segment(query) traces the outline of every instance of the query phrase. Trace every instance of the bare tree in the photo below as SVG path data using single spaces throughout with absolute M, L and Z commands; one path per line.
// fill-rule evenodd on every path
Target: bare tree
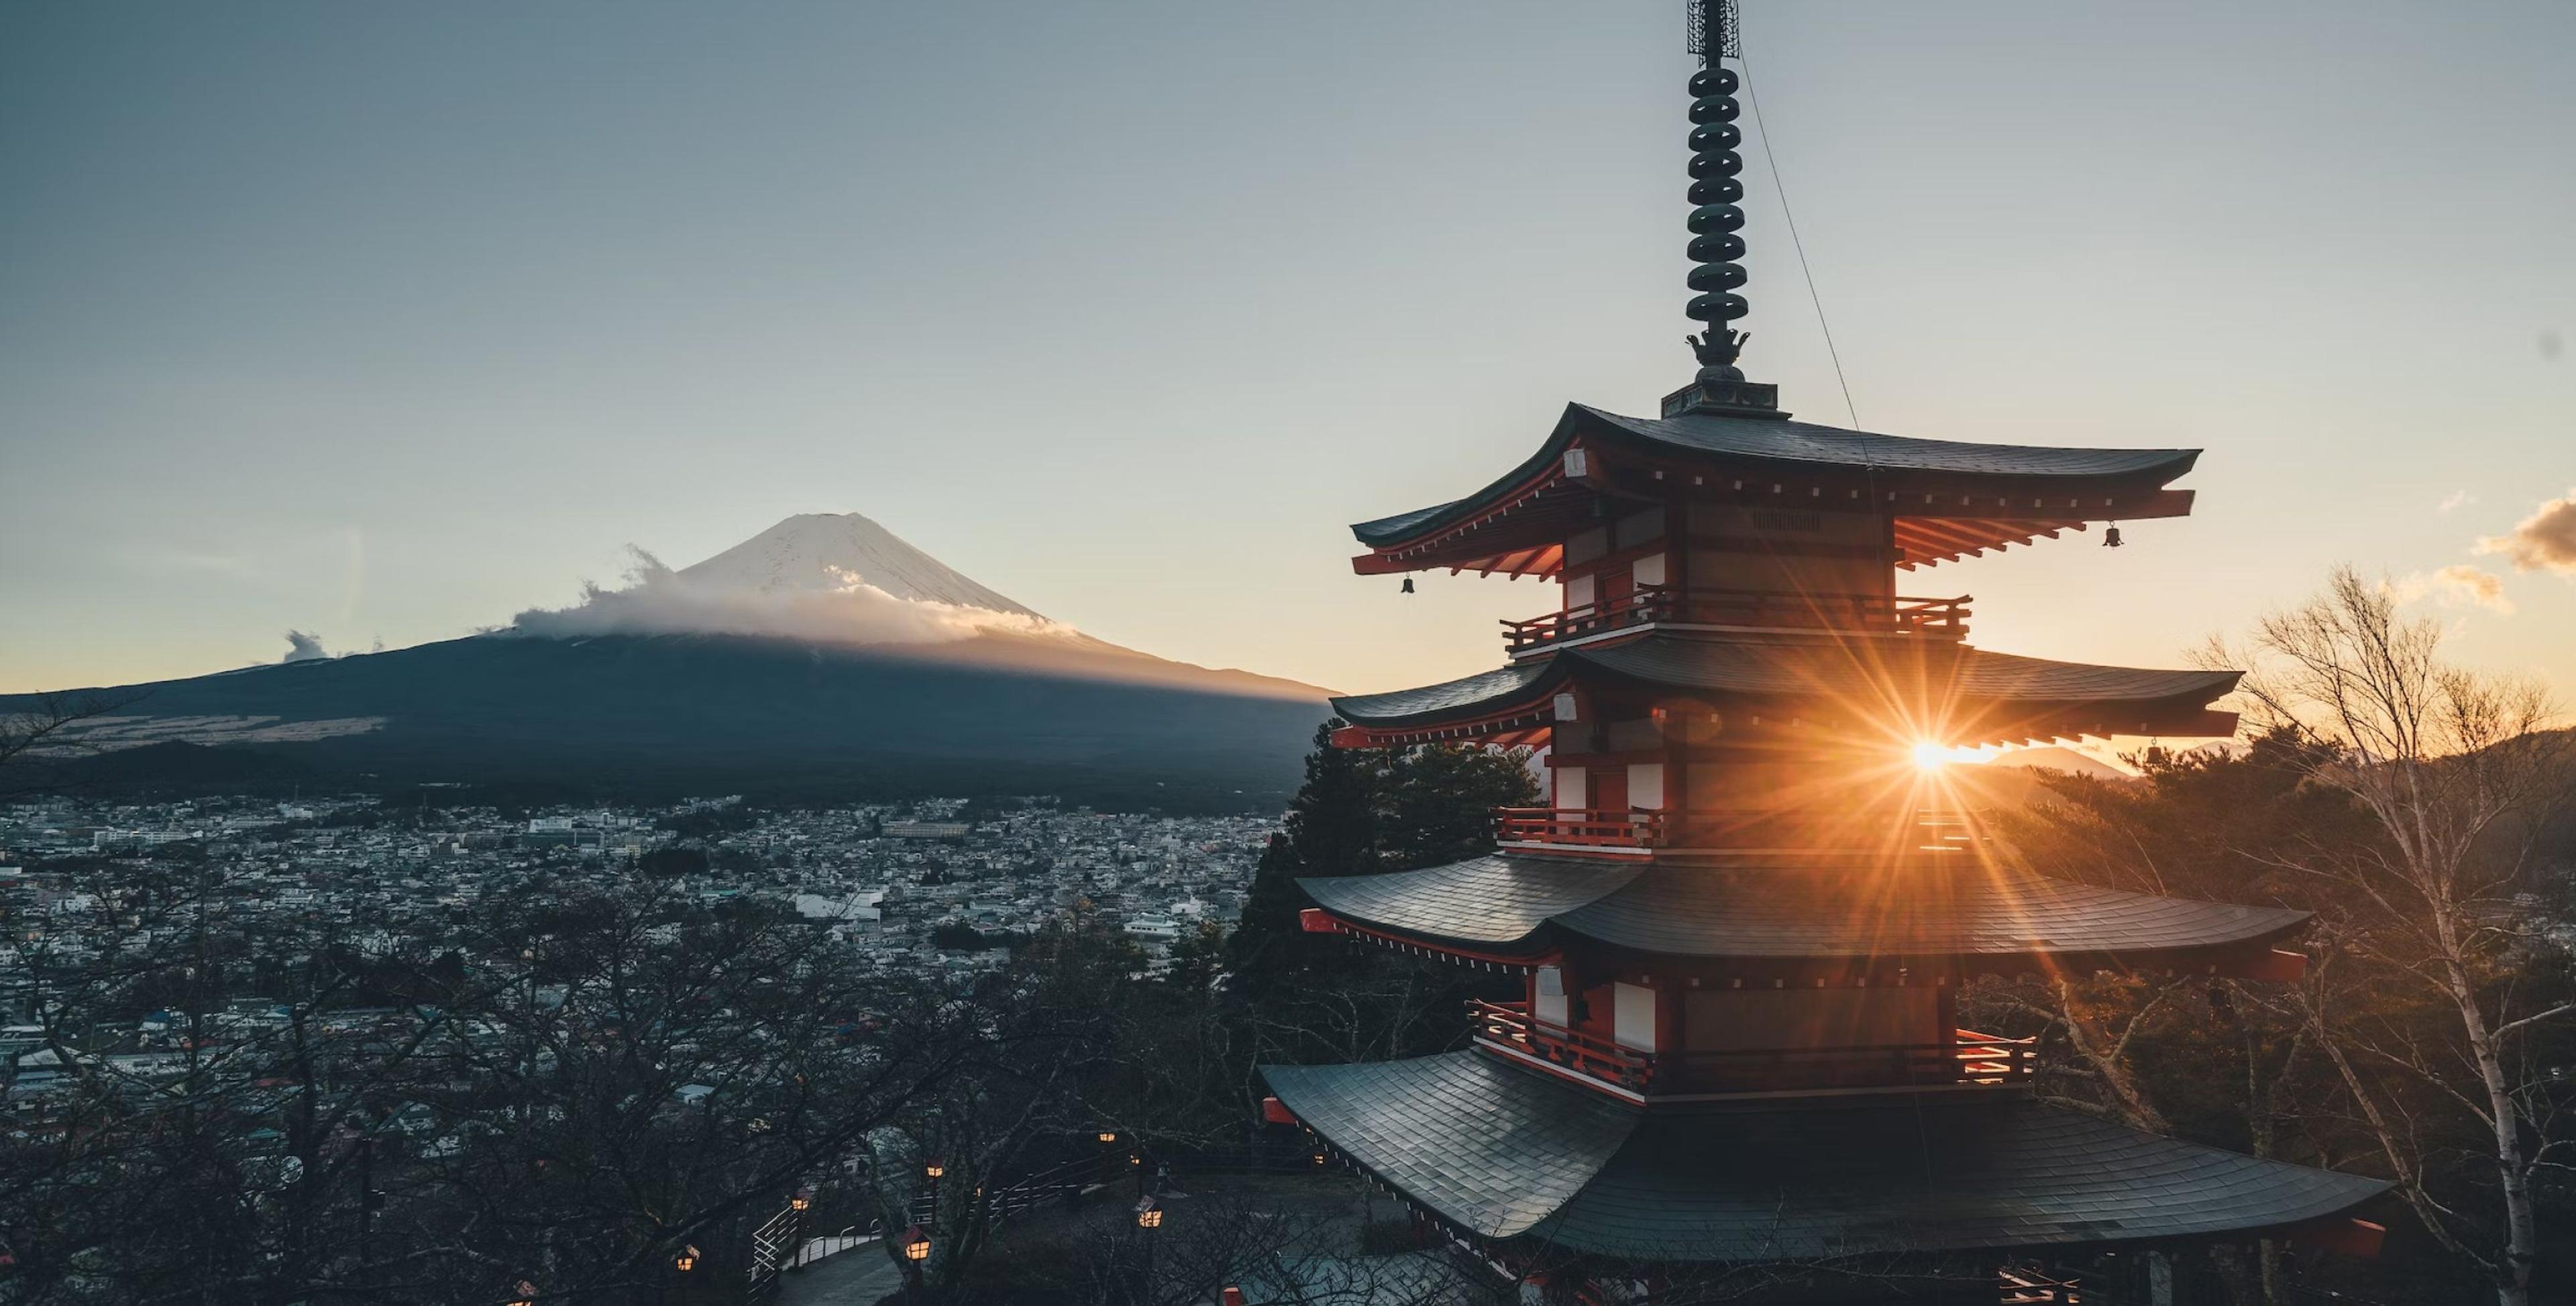
M 2243 653 L 2213 643 L 2209 660 L 2252 667 L 2243 687 L 2262 726 L 2302 732 L 2318 743 L 2308 781 L 2344 793 L 2370 817 L 2380 837 L 2369 844 L 2278 855 L 2285 865 L 2332 882 L 2353 914 L 2324 941 L 2373 959 L 2448 1014 L 2440 1044 L 2417 1037 L 2422 1026 L 2313 1004 L 2309 1013 L 2321 1045 L 2420 1219 L 2437 1241 L 2490 1276 L 2503 1306 L 2526 1304 L 2539 1248 L 2531 1179 L 2571 1144 L 2548 1139 L 2547 1098 L 2517 1047 L 2542 1024 L 2576 1015 L 2576 1003 L 2532 1004 L 2516 971 L 2537 940 L 2516 921 L 2511 897 L 2532 871 L 2537 831 L 2568 796 L 2568 736 L 2551 730 L 2556 713 L 2545 691 L 2528 681 L 2466 670 L 2443 660 L 2439 624 L 2402 617 L 2390 588 L 2341 567 L 2315 599 L 2263 619 Z M 2487 1220 L 2442 1199 L 2428 1182 L 2425 1103 L 2472 1117 L 2492 1141 L 2493 1173 L 2501 1210 Z
M 19 697 L 14 705 L 0 711 L 0 800 L 47 791 L 61 786 L 60 763 L 97 751 L 79 738 L 83 726 L 120 711 L 146 695 L 142 690 L 79 690 L 41 693 Z

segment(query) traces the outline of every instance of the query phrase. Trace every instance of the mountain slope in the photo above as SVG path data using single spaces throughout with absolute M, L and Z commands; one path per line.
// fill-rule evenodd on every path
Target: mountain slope
M 1041 618 L 1038 613 L 957 572 L 860 514 L 793 515 L 747 540 L 675 573 L 682 581 L 717 589 L 764 593 L 837 589 L 855 577 L 900 599 L 937 602 Z
M 1159 662 L 1160 680 L 1107 674 L 1087 664 L 1040 669 L 1007 639 L 897 648 L 847 648 L 724 635 L 652 635 L 563 640 L 512 636 L 465 638 L 392 651 L 159 683 L 106 727 L 117 745 L 226 742 L 339 779 L 391 784 L 543 782 L 626 792 L 679 793 L 787 790 L 844 794 L 1054 793 L 1108 800 L 1249 808 L 1274 806 L 1291 790 L 1314 727 L 1328 712 L 1319 693 L 1245 692 L 1258 679 Z
M 575 607 L 522 613 L 510 629 L 384 653 L 313 659 L 160 683 L 115 718 L 90 724 L 83 743 L 148 755 L 93 769 L 130 788 L 150 781 L 153 759 L 169 759 L 170 783 L 204 787 L 205 771 L 231 756 L 381 783 L 541 783 L 633 792 L 1054 793 L 1100 801 L 1237 808 L 1276 807 L 1293 788 L 1314 728 L 1328 713 L 1324 690 L 1290 681 L 1175 662 L 1092 640 L 958 573 L 861 516 L 799 515 L 678 573 L 653 565 L 622 590 L 593 590 Z M 222 745 L 218 757 L 170 745 Z

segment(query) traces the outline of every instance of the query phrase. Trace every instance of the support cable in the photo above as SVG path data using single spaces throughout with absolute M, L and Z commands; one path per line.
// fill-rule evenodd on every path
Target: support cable
M 1796 226 L 1773 150 L 1772 138 L 1767 127 L 1750 77 L 1749 62 L 1738 55 L 1738 63 L 1742 67 L 1746 98 L 1755 118 L 1768 170 L 1773 179 L 1775 196 L 1778 200 L 1817 316 L 1824 341 L 1846 404 L 1847 416 L 1856 430 L 1859 425 L 1852 395 L 1799 232 Z

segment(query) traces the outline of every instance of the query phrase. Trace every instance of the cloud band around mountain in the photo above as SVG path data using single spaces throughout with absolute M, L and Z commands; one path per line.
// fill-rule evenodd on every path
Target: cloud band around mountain
M 840 583 L 827 588 L 756 590 L 705 585 L 672 570 L 649 552 L 630 546 L 633 562 L 622 588 L 608 588 L 586 582 L 581 602 L 565 608 L 525 610 L 513 618 L 510 631 L 553 639 L 622 634 L 724 634 L 860 645 L 944 643 L 989 634 L 1075 637 L 1074 628 L 1045 618 L 893 595 L 849 572 L 836 572 Z

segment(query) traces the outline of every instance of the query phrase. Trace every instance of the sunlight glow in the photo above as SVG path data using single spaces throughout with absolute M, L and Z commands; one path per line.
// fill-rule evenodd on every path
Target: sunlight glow
M 1913 746 L 1912 753 L 1914 764 L 1918 770 L 1928 773 L 1940 771 L 1950 762 L 1952 750 L 1932 741 L 1920 741 Z

